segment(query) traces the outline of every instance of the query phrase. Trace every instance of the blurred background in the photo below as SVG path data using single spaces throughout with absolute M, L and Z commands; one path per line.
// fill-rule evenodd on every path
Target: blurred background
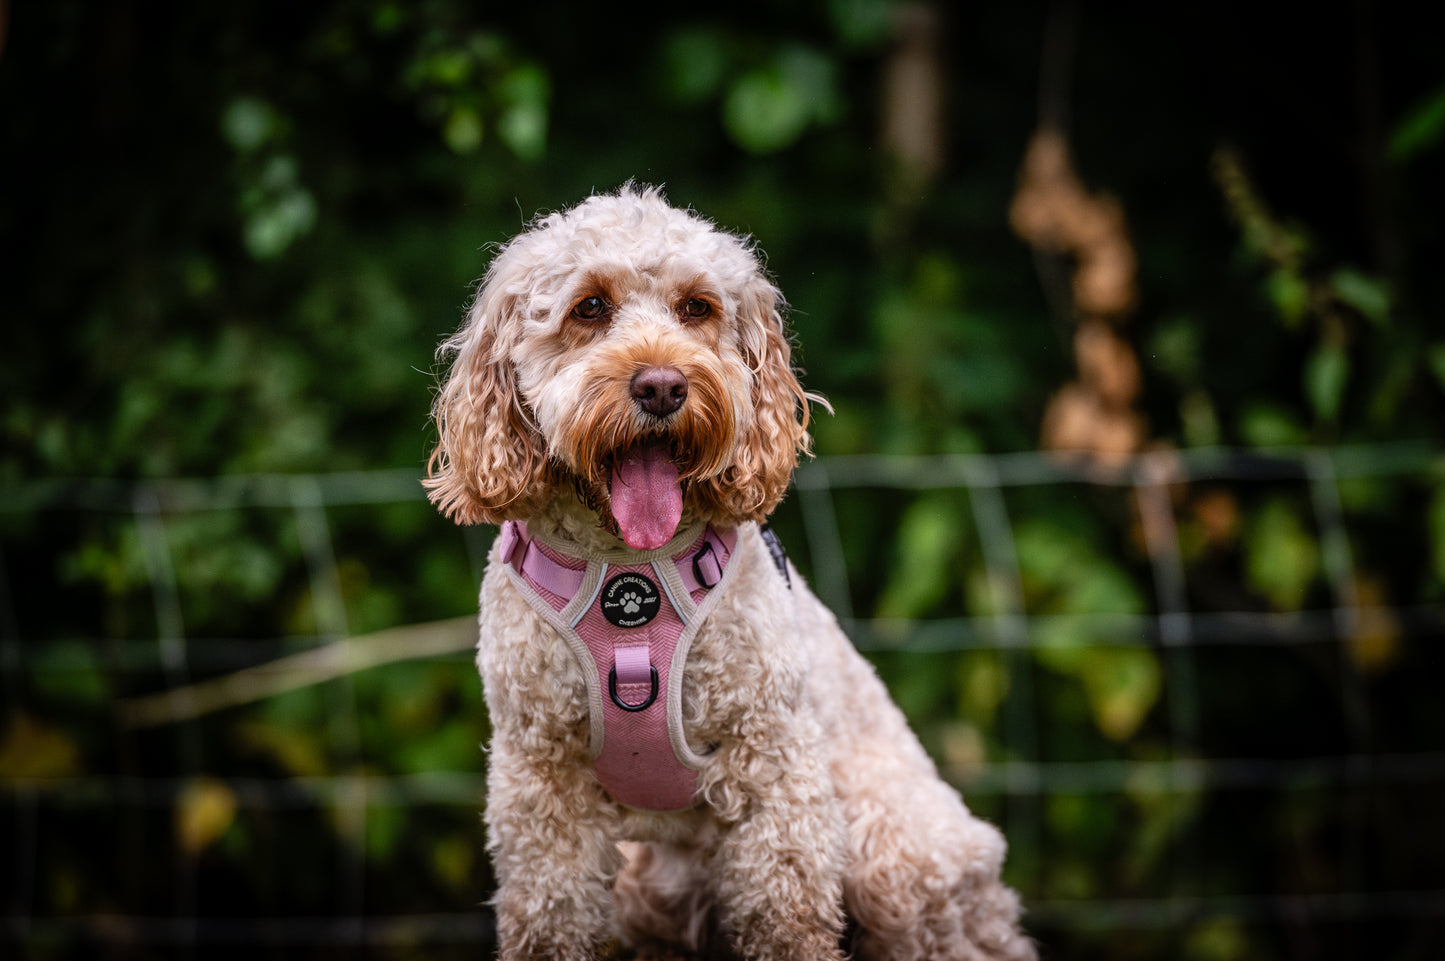
M 1011 838 L 1009 872 L 1046 959 L 1406 959 L 1438 957 L 1445 940 L 1445 665 L 1445 328 L 1430 293 L 1445 247 L 1445 61 L 1415 5 L 969 3 L 826 0 L 626 11 L 607 4 L 373 0 L 219 3 L 50 0 L 0 5 L 0 238 L 4 279 L 0 438 L 0 954 L 7 958 L 481 957 L 494 948 L 480 820 L 485 714 L 470 657 L 477 580 L 493 529 L 457 529 L 421 497 L 436 344 L 456 327 L 493 246 L 543 212 L 636 178 L 760 243 L 789 302 L 807 379 L 837 410 L 816 420 L 816 450 L 775 521 L 792 556 L 882 673 L 947 777 Z

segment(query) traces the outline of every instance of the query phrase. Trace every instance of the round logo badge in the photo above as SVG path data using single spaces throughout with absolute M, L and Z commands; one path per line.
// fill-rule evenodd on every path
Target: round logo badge
M 621 573 L 610 579 L 603 588 L 600 600 L 602 612 L 608 621 L 617 627 L 632 628 L 642 626 L 654 619 L 660 611 L 660 595 L 657 586 L 641 573 Z

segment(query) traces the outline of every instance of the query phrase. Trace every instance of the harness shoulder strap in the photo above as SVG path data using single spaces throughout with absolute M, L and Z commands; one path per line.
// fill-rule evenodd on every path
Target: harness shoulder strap
M 771 526 L 765 523 L 760 526 L 759 532 L 774 564 L 779 571 L 788 587 L 791 588 L 791 584 L 786 553 L 780 539 Z
M 507 521 L 503 525 L 499 535 L 501 559 L 529 577 L 539 585 L 552 593 L 569 600 L 577 593 L 585 577 L 586 569 L 568 567 L 555 560 L 539 548 L 536 541 L 526 536 L 525 530 L 519 522 Z

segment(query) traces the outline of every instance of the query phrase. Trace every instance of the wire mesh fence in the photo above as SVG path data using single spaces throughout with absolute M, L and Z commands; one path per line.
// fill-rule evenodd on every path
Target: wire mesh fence
M 1038 455 L 825 458 L 804 466 L 774 525 L 813 586 L 887 680 L 944 772 L 1011 840 L 1009 870 L 1047 957 L 1429 957 L 1445 935 L 1445 829 L 1445 703 L 1438 647 L 1445 625 L 1430 507 L 1445 484 L 1445 462 L 1426 446 L 1160 451 L 1110 463 Z M 6 957 L 250 955 L 403 957 L 474 954 L 493 944 L 479 816 L 486 720 L 470 659 L 476 587 L 492 530 L 455 528 L 430 512 L 413 471 L 157 482 L 99 480 L 8 483 L 0 510 L 0 663 L 5 701 L 0 757 Z

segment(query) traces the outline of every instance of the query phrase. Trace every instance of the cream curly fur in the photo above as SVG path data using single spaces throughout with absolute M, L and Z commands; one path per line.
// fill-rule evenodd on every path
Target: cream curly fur
M 1035 948 L 1018 930 L 1019 901 L 998 877 L 1006 846 L 998 830 L 974 817 L 941 779 L 872 670 L 793 570 L 789 588 L 768 555 L 757 526 L 783 497 L 798 457 L 808 451 L 808 395 L 794 376 L 779 295 L 751 246 L 691 213 L 669 207 L 657 189 L 629 186 L 541 219 L 497 253 L 463 327 L 440 348 L 452 365 L 433 409 L 440 436 L 426 483 L 433 502 L 461 524 L 525 519 L 530 530 L 580 555 L 623 548 L 606 484 L 614 455 L 643 438 L 663 438 L 677 464 L 684 500 L 683 527 L 701 521 L 739 530 L 731 565 L 740 566 L 693 641 L 682 680 L 683 721 L 690 748 L 708 758 L 698 775 L 698 805 L 681 813 L 643 813 L 615 803 L 604 793 L 590 761 L 587 682 L 570 648 L 518 591 L 495 554 L 482 583 L 478 659 L 492 724 L 486 822 L 499 888 L 495 898 L 501 959 L 584 961 L 618 937 L 643 951 L 766 959 L 970 959 L 1031 959 Z M 648 413 L 629 389 L 639 370 L 670 367 L 686 378 L 687 396 L 677 411 Z

